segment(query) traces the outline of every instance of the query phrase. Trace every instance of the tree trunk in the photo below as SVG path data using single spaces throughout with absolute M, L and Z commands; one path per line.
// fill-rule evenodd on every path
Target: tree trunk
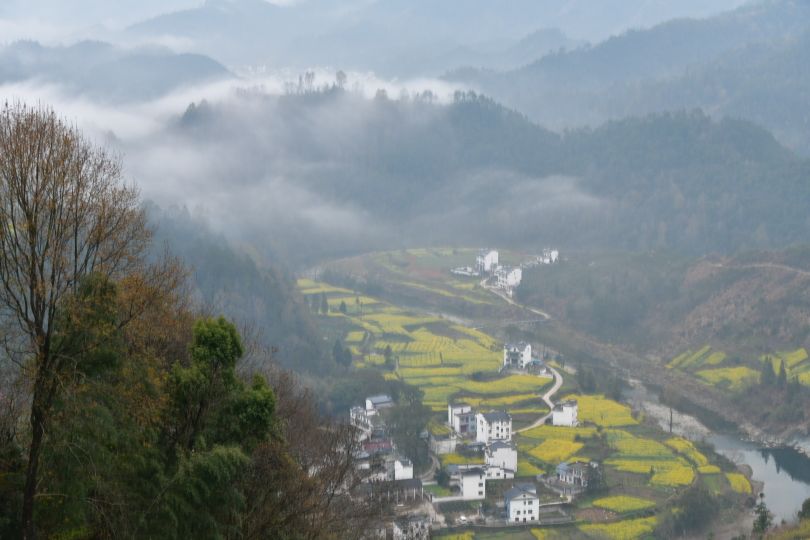
M 23 497 L 22 520 L 23 539 L 28 540 L 34 540 L 36 536 L 33 512 L 34 512 L 34 502 L 37 486 L 39 460 L 44 432 L 44 413 L 40 397 L 35 389 L 30 422 L 32 430 L 32 437 L 29 452 Z

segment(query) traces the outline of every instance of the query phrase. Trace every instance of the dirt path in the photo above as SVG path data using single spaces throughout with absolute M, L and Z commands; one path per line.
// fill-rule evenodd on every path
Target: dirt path
M 429 470 L 419 476 L 419 479 L 423 481 L 429 480 L 433 478 L 436 472 L 439 468 L 439 461 L 437 457 L 430 451 L 429 456 L 431 459 L 431 466 Z
M 554 376 L 555 382 L 551 389 L 544 394 L 542 398 L 549 408 L 549 412 L 545 415 L 541 417 L 532 424 L 514 432 L 516 433 L 520 433 L 544 424 L 551 415 L 554 407 L 554 404 L 551 399 L 561 387 L 564 381 L 563 377 L 556 369 L 549 367 Z

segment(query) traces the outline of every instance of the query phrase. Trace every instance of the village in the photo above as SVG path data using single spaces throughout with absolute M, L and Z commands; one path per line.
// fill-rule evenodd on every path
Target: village
M 481 283 L 482 287 L 503 291 L 508 297 L 512 297 L 516 288 L 520 285 L 523 277 L 523 270 L 541 265 L 556 264 L 559 260 L 559 250 L 547 248 L 540 254 L 532 257 L 516 266 L 501 265 L 499 250 L 484 248 L 477 254 L 474 266 L 455 267 L 450 271 L 452 275 L 467 277 L 484 277 Z
M 378 378 L 355 396 L 347 418 L 356 431 L 355 463 L 360 483 L 351 494 L 386 505 L 385 513 L 366 537 L 384 539 L 553 538 L 558 532 L 576 538 L 640 538 L 652 532 L 668 510 L 704 484 L 737 511 L 753 491 L 749 472 L 719 458 L 711 449 L 667 431 L 612 392 L 615 374 L 602 371 L 603 380 L 595 380 L 593 368 L 556 350 L 537 328 L 546 328 L 550 317 L 539 309 L 521 305 L 517 291 L 527 267 L 536 266 L 535 273 L 560 262 L 559 252 L 548 249 L 529 259 L 524 254 L 486 249 L 431 248 L 378 253 L 345 261 L 345 270 L 356 279 L 363 268 L 373 268 L 375 280 L 383 276 L 390 292 L 406 301 L 421 300 L 439 312 L 427 312 L 366 293 L 309 278 L 298 280 L 304 296 L 319 305 L 319 320 L 338 349 L 351 352 L 354 367 Z M 415 391 L 426 419 L 404 439 L 399 427 L 413 397 L 403 400 L 402 385 Z M 463 302 L 477 319 L 463 319 L 444 314 L 443 307 L 459 307 Z M 458 266 L 472 260 L 473 266 Z M 496 312 L 506 315 L 496 321 Z
M 512 416 L 506 410 L 479 410 L 467 404 L 451 402 L 447 403 L 446 436 L 424 433 L 435 466 L 423 476 L 415 477 L 412 463 L 398 452 L 386 429 L 385 414 L 395 403 L 389 395 L 368 396 L 364 404 L 352 407 L 349 418 L 362 443 L 362 453 L 357 456 L 358 468 L 364 472 L 366 483 L 378 487 L 378 492 L 395 501 L 401 518 L 386 524 L 395 539 L 428 539 L 434 527 L 464 526 L 470 524 L 502 526 L 568 522 L 573 518 L 562 508 L 587 489 L 590 477 L 599 473 L 597 462 L 572 461 L 559 463 L 553 475 L 538 474 L 529 478 L 518 478 L 518 450 L 515 443 Z M 531 343 L 504 343 L 502 372 L 534 374 L 539 377 L 554 377 L 557 383 L 544 397 L 551 410 L 528 428 L 549 424 L 553 426 L 574 428 L 578 426 L 578 403 L 573 399 L 553 404 L 550 399 L 563 382 L 560 373 L 534 354 Z M 441 466 L 439 456 L 457 453 L 470 457 L 467 463 Z M 470 516 L 454 509 L 454 502 L 480 501 L 476 514 Z M 431 489 L 440 485 L 450 493 L 439 496 Z

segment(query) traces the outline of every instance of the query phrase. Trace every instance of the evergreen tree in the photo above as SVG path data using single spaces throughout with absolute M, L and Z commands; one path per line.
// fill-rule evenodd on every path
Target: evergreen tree
M 787 377 L 785 365 L 784 360 L 780 360 L 780 366 L 777 380 L 777 384 L 780 389 L 786 388 L 787 382 Z
M 321 293 L 321 298 L 320 309 L 321 313 L 325 315 L 329 313 L 329 308 L 328 299 L 325 293 Z
M 773 369 L 772 363 L 770 357 L 766 357 L 765 361 L 762 363 L 760 377 L 760 384 L 764 386 L 769 386 L 774 384 L 775 380 L 775 375 Z
M 339 310 L 343 315 L 347 314 L 347 306 L 345 302 L 346 301 L 341 301 L 340 305 L 339 306 Z
M 761 538 L 762 538 L 772 524 L 772 515 L 768 509 L 764 501 L 764 493 L 760 493 L 760 501 L 755 508 L 755 520 L 753 526 L 753 533 Z

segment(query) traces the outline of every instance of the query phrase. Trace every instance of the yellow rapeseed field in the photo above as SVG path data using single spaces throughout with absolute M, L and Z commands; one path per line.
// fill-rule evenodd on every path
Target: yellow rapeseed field
M 527 452 L 532 456 L 544 462 L 554 464 L 561 463 L 580 450 L 584 445 L 581 443 L 560 439 L 549 439 Z
M 629 407 L 604 397 L 605 396 L 579 395 L 567 396 L 576 400 L 578 404 L 578 415 L 580 422 L 586 422 L 591 423 L 605 427 L 610 427 L 634 425 L 638 423 L 631 415 L 631 411 Z
M 593 505 L 597 507 L 606 509 L 618 513 L 627 513 L 654 507 L 656 502 L 650 500 L 628 496 L 620 495 L 601 498 L 594 501 Z
M 743 475 L 739 473 L 726 473 L 726 477 L 732 489 L 738 493 L 749 494 L 753 491 L 752 490 L 750 483 L 747 478 Z

